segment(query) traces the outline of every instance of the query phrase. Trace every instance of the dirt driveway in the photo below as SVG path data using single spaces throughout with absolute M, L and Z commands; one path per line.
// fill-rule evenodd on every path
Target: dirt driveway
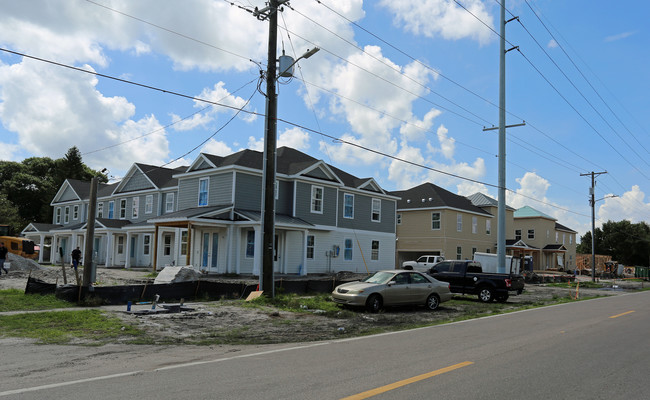
M 125 313 L 127 306 L 106 306 L 101 308 L 123 320 L 125 324 L 133 325 L 145 331 L 148 343 L 167 344 L 249 344 L 299 342 L 331 339 L 412 328 L 466 318 L 487 315 L 564 301 L 575 297 L 576 288 L 542 285 L 527 285 L 521 296 L 513 296 L 504 304 L 495 303 L 485 304 L 478 302 L 475 296 L 455 296 L 453 300 L 442 304 L 438 310 L 432 312 L 418 307 L 396 308 L 373 314 L 362 311 L 342 309 L 334 315 L 327 315 L 321 310 L 310 310 L 303 307 L 300 312 L 282 311 L 272 307 L 246 307 L 243 301 L 224 300 L 220 301 L 187 303 L 195 310 L 171 314 L 137 315 Z M 97 280 L 103 285 L 137 284 L 147 280 L 147 272 L 115 269 L 98 269 Z M 8 276 L 0 275 L 0 289 L 15 288 L 24 289 L 29 271 L 12 271 Z M 580 298 L 621 294 L 635 289 L 631 287 L 608 289 L 579 289 Z M 62 281 L 61 268 L 47 268 L 31 272 L 31 276 L 53 283 L 57 280 Z M 150 309 L 151 305 L 133 305 L 133 310 Z

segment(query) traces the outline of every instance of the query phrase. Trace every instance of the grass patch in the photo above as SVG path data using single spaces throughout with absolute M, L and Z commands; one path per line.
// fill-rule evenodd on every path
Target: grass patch
M 84 310 L 82 311 L 64 311 L 22 314 L 16 315 L 0 316 L 0 336 L 19 337 L 36 339 L 40 344 L 65 344 L 79 341 L 94 344 L 102 344 L 120 337 L 136 338 L 142 335 L 142 331 L 125 324 L 116 317 L 110 317 L 98 310 Z
M 249 302 L 247 302 L 243 305 L 250 307 L 259 307 L 270 306 L 284 311 L 297 312 L 307 312 L 311 313 L 320 309 L 322 313 L 328 316 L 334 316 L 341 317 L 341 309 L 331 299 L 330 294 L 318 294 L 310 296 L 299 296 L 295 294 L 278 294 L 272 299 L 265 296 L 261 296 Z
M 0 312 L 26 310 L 26 311 L 37 310 L 45 310 L 49 309 L 74 307 L 74 304 L 58 299 L 52 294 L 45 295 L 35 294 L 24 294 L 24 291 L 16 289 L 8 289 L 6 290 L 0 290 Z

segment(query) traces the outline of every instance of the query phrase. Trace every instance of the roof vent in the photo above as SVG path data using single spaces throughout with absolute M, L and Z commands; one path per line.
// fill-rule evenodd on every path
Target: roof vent
M 427 199 L 431 202 L 433 199 L 430 197 Z
M 426 199 L 422 198 L 421 201 L 424 203 Z
M 409 199 L 407 199 L 407 203 L 410 203 L 412 201 Z

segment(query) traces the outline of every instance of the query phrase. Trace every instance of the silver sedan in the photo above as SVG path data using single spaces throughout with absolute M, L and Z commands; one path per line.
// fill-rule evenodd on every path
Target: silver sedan
M 448 283 L 439 281 L 425 274 L 416 271 L 394 270 L 386 270 L 376 272 L 361 281 L 350 282 L 337 286 L 332 293 L 332 297 L 335 302 L 342 305 L 366 307 L 370 312 L 378 312 L 383 306 L 414 305 L 423 305 L 432 310 L 437 309 L 440 303 L 450 300 L 452 296 Z

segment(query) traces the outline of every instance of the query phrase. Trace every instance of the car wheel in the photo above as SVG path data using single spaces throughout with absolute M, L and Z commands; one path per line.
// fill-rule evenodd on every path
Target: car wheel
M 505 293 L 507 294 L 500 294 L 495 296 L 497 302 L 505 303 L 508 299 L 509 298 L 509 294 Z
M 439 307 L 440 303 L 440 300 L 437 294 L 431 294 L 427 299 L 426 303 L 426 307 L 430 310 L 435 310 Z
M 381 297 L 377 294 L 373 294 L 368 298 L 366 302 L 366 306 L 367 310 L 373 313 L 377 313 L 382 307 L 382 301 Z
M 484 286 L 479 289 L 478 297 L 481 302 L 487 303 L 492 301 L 494 297 L 494 293 L 492 288 L 486 287 Z

